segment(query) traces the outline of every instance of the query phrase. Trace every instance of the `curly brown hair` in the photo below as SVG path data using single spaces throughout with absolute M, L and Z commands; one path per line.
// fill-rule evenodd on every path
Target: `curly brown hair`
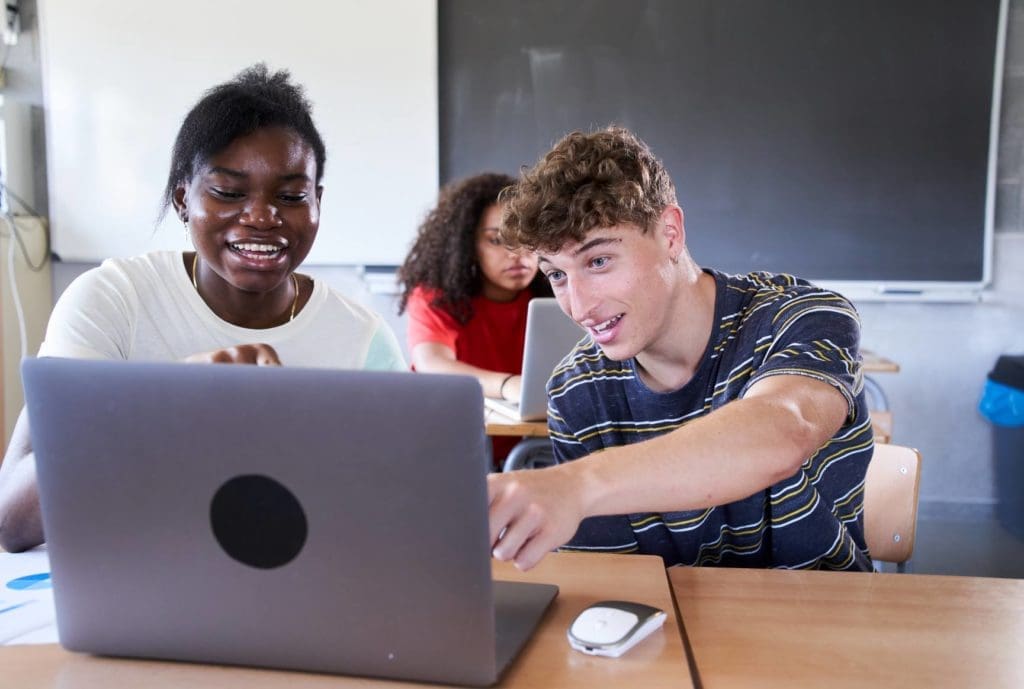
M 556 253 L 568 242 L 582 242 L 589 231 L 599 227 L 611 227 L 625 222 L 634 223 L 645 233 L 664 208 L 676 203 L 675 188 L 665 168 L 644 142 L 623 127 L 611 126 L 593 133 L 572 132 L 566 136 L 530 170 L 525 170 L 516 185 L 503 193 L 501 199 L 506 205 L 502 220 L 501 239 L 509 245 Z
M 415 288 L 422 287 L 436 292 L 431 305 L 444 309 L 463 325 L 473 317 L 471 299 L 481 293 L 483 281 L 478 265 L 476 242 L 476 231 L 484 211 L 498 200 L 500 192 L 517 181 L 512 177 L 497 173 L 483 173 L 448 184 L 441 190 L 437 204 L 419 228 L 417 237 L 397 276 L 403 288 L 398 307 L 399 315 L 405 311 L 409 298 Z M 539 273 L 529 287 L 537 296 L 551 294 L 546 280 Z

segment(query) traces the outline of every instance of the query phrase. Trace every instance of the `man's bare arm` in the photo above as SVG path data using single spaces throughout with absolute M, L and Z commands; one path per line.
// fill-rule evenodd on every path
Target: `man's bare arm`
M 520 569 L 530 569 L 547 553 L 570 539 L 583 518 L 595 515 L 694 510 L 727 504 L 747 497 L 795 473 L 801 464 L 833 436 L 848 416 L 848 402 L 835 387 L 810 377 L 782 375 L 765 378 L 751 387 L 747 395 L 675 431 L 641 443 L 612 448 L 567 464 L 543 470 L 489 476 L 491 538 L 497 559 L 514 560 Z

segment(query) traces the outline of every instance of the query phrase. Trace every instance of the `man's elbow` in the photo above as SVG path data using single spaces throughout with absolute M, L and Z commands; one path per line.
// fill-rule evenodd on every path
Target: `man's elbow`
M 791 476 L 828 441 L 834 431 L 829 432 L 822 427 L 821 420 L 806 412 L 798 404 L 786 404 L 779 427 L 780 431 L 778 439 L 773 483 L 783 480 Z

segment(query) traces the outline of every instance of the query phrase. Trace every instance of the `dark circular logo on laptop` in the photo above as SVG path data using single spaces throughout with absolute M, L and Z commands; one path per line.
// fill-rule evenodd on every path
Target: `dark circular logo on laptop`
M 306 516 L 298 500 L 284 485 L 266 476 L 253 474 L 238 476 L 227 481 L 216 492 L 210 505 L 210 521 L 215 538 L 227 554 L 237 561 L 256 568 L 269 569 L 285 565 L 298 555 L 305 543 L 308 531 Z

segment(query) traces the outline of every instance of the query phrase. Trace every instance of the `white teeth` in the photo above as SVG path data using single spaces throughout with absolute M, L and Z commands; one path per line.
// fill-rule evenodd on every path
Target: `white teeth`
M 621 314 L 598 325 L 593 328 L 596 332 L 604 332 L 613 327 L 614 327 L 621 318 Z
M 252 243 L 234 243 L 230 246 L 236 250 L 254 253 L 276 253 L 280 251 L 281 247 L 272 244 Z

